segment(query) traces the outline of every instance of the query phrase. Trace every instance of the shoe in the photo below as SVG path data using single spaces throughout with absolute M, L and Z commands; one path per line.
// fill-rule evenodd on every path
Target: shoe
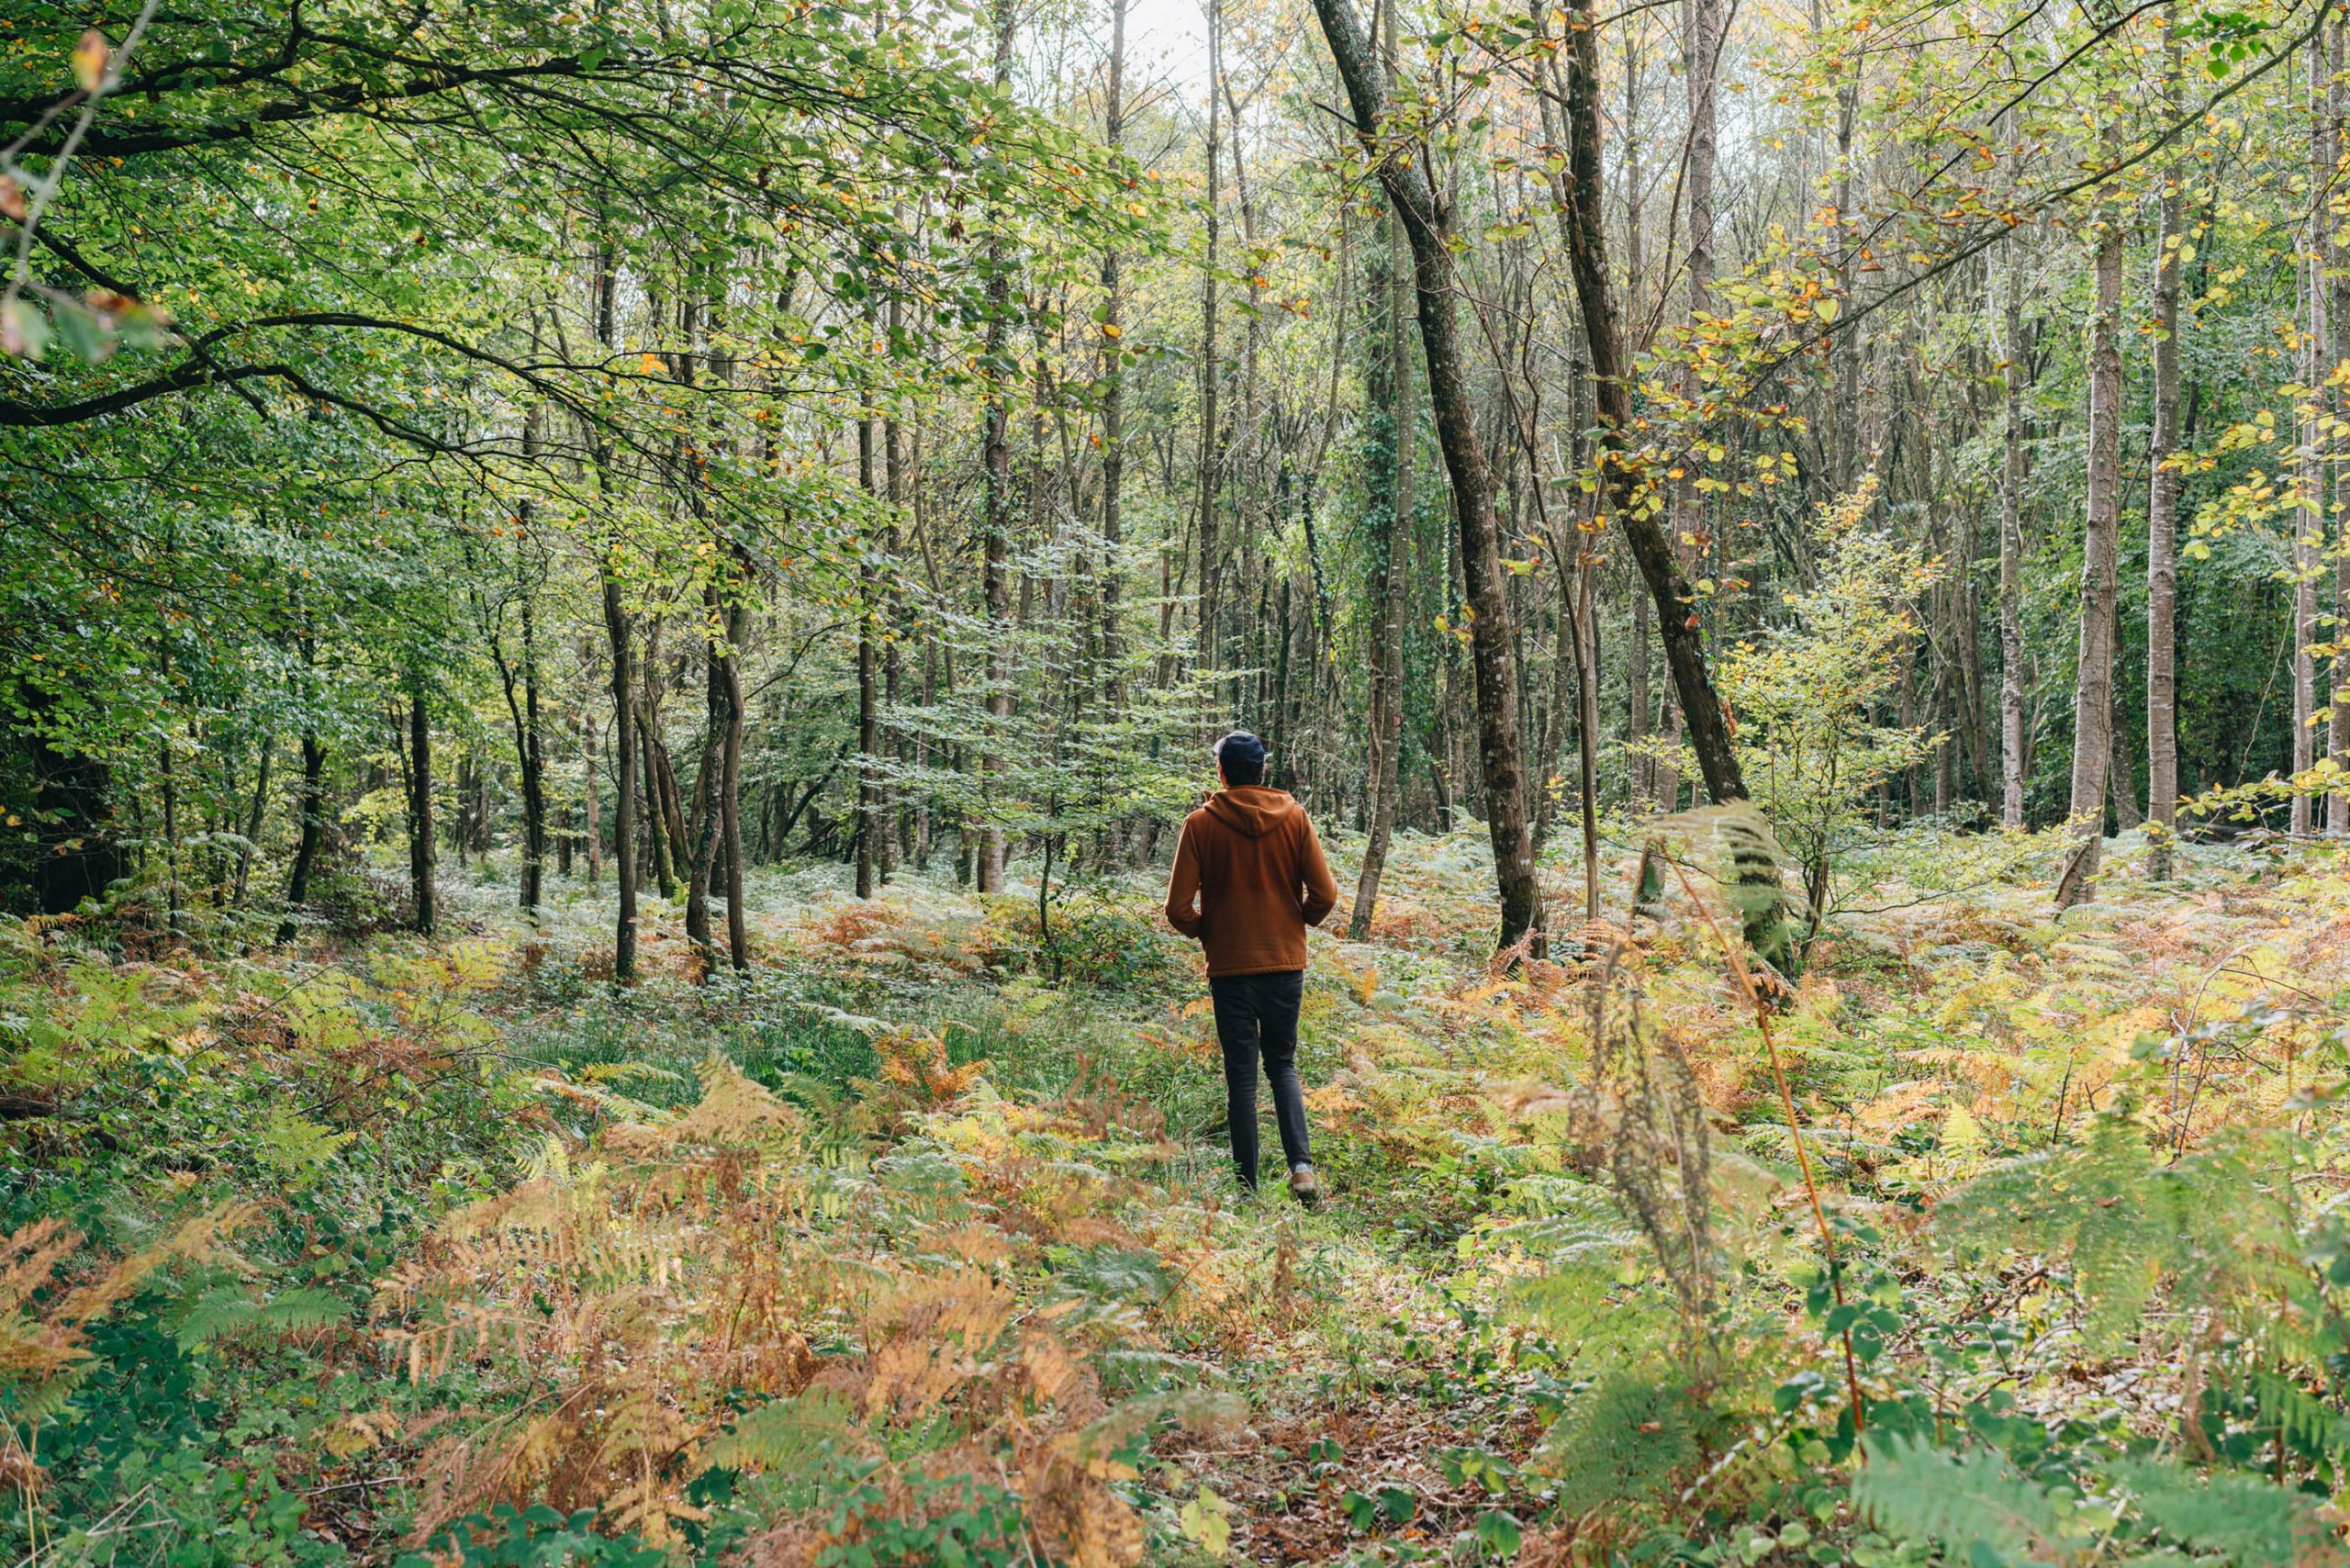
M 1288 1184 L 1292 1196 L 1302 1204 L 1309 1208 L 1319 1208 L 1323 1196 L 1323 1191 L 1317 1176 L 1311 1163 L 1294 1166 L 1289 1174 Z

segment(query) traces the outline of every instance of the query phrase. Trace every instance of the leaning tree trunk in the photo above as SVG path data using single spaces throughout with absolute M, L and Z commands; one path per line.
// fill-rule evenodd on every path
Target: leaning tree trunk
M 2055 897 L 2060 910 L 2093 898 L 2101 847 L 2111 753 L 2112 701 L 2118 582 L 2121 398 L 2122 394 L 2120 333 L 2123 232 L 2118 211 L 2109 208 L 2101 217 L 2102 230 L 2095 256 L 2096 306 L 2090 327 L 2087 502 L 2081 588 L 2081 620 L 2075 700 L 2076 719 L 2069 811 L 2076 840 L 2065 861 Z
M 1378 174 L 1410 242 L 1430 406 L 1452 487 L 1466 597 L 1474 618 L 1471 631 L 1483 782 L 1500 901 L 1499 946 L 1509 949 L 1539 925 L 1540 913 L 1521 757 L 1514 647 L 1494 501 L 1494 479 L 1474 422 L 1469 378 L 1458 339 L 1449 235 L 1423 158 L 1379 142 L 1387 127 L 1387 92 L 1372 47 L 1349 0 L 1315 0 L 1315 7 L 1349 98 L 1358 134 L 1378 157 Z
M 1607 451 L 1606 500 L 1624 533 L 1657 610 L 1659 627 L 1682 722 L 1710 799 L 1718 803 L 1748 798 L 1725 713 L 1707 668 L 1691 589 L 1665 529 L 1633 505 L 1635 476 L 1623 459 L 1631 421 L 1628 374 L 1606 264 L 1599 123 L 1597 45 L 1590 0 L 1579 0 L 1570 27 L 1567 108 L 1570 261 L 1582 309 L 1602 443 Z

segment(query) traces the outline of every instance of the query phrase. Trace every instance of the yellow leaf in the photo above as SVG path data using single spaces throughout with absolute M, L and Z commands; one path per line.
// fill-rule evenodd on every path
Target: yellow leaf
M 104 79 L 111 53 L 110 44 L 103 33 L 94 28 L 84 32 L 72 53 L 72 64 L 75 79 L 81 90 L 86 94 L 95 93 Z

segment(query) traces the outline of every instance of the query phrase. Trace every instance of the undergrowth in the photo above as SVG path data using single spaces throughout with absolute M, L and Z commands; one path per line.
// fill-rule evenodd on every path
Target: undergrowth
M 1478 961 L 1482 870 L 1467 836 L 1401 843 L 1371 942 L 1316 938 L 1301 1053 L 1328 1207 L 1243 1194 L 1227 1171 L 1215 1047 L 1192 956 L 1153 923 L 1148 886 L 1104 886 L 1037 924 L 1033 901 L 980 902 L 915 879 L 867 905 L 829 891 L 755 890 L 757 969 L 705 981 L 677 933 L 655 924 L 643 982 L 615 991 L 594 900 L 573 893 L 542 928 L 506 916 L 494 886 L 455 891 L 466 940 L 314 935 L 289 947 L 160 942 L 119 918 L 0 926 L 0 1477 L 11 1559 L 63 1563 L 1123 1564 L 1304 1562 L 1846 1563 L 2337 1562 L 2350 1364 L 2350 1126 L 2342 1115 L 2350 890 L 2331 853 L 2188 851 L 2179 881 L 2153 887 L 2121 855 L 2101 903 L 2053 917 L 2028 846 L 1999 844 L 1982 885 L 1923 872 L 1931 846 L 1878 845 L 1868 909 L 1830 917 L 1785 995 L 1743 978 L 1702 874 L 1635 918 L 1628 860 L 1608 918 L 1505 975 Z

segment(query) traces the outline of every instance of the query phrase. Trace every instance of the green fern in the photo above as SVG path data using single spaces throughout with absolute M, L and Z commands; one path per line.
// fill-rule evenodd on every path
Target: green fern
M 2087 1347 L 2109 1354 L 2136 1334 L 2158 1290 L 2177 1305 L 2208 1308 L 2245 1337 L 2260 1338 L 2288 1361 L 2314 1360 L 2328 1349 L 2319 1329 L 2328 1317 L 2306 1267 L 2288 1196 L 2273 1173 L 2287 1163 L 2258 1134 L 2233 1137 L 2174 1165 L 2158 1166 L 2142 1130 L 2125 1111 L 2099 1116 L 2085 1147 L 2008 1161 L 1950 1194 L 1937 1209 L 1935 1237 L 1952 1260 L 1963 1264 L 2006 1255 L 2036 1255 L 2070 1279 Z
M 1562 1516 L 1572 1518 L 1614 1502 L 1638 1502 L 1668 1489 L 1698 1458 L 1690 1393 L 1651 1366 L 1622 1366 L 1609 1370 L 1571 1404 L 1538 1446 L 1529 1467 L 1558 1478 L 1558 1504 Z
M 737 1417 L 732 1427 L 710 1444 L 704 1454 L 711 1463 L 730 1469 L 759 1471 L 786 1479 L 811 1480 L 846 1463 L 865 1431 L 847 1395 L 830 1390 L 810 1390 L 796 1396 L 768 1402 Z
M 2074 1501 L 2056 1495 L 2015 1470 L 2002 1455 L 1987 1450 L 1953 1451 L 1895 1436 L 1870 1441 L 1868 1462 L 1854 1475 L 1853 1495 L 1856 1506 L 1879 1529 L 1896 1538 L 1933 1539 L 1962 1560 L 1975 1556 L 1978 1544 L 2006 1557 L 2031 1558 L 2055 1555 L 2080 1531 Z
M 291 1291 L 263 1303 L 255 1303 L 241 1285 L 222 1284 L 205 1291 L 191 1301 L 173 1325 L 173 1336 L 184 1350 L 253 1333 L 297 1334 L 331 1327 L 348 1319 L 352 1311 L 347 1303 L 329 1291 L 315 1289 Z
M 2350 1450 L 2350 1420 L 2331 1406 L 2281 1376 L 2266 1371 L 2253 1373 L 2250 1388 L 2267 1424 L 2273 1424 L 2297 1450 L 2312 1459 L 2335 1456 Z
M 2298 1568 L 2318 1568 L 2345 1561 L 2330 1528 L 2315 1517 L 2315 1499 L 2300 1496 L 2257 1476 L 2236 1473 L 2200 1477 L 2172 1465 L 2141 1461 L 2117 1467 L 2116 1477 L 2132 1490 L 2134 1510 L 2165 1537 L 2203 1552 L 2216 1552 L 2241 1568 L 2266 1568 L 2271 1564 L 2293 1563 Z

